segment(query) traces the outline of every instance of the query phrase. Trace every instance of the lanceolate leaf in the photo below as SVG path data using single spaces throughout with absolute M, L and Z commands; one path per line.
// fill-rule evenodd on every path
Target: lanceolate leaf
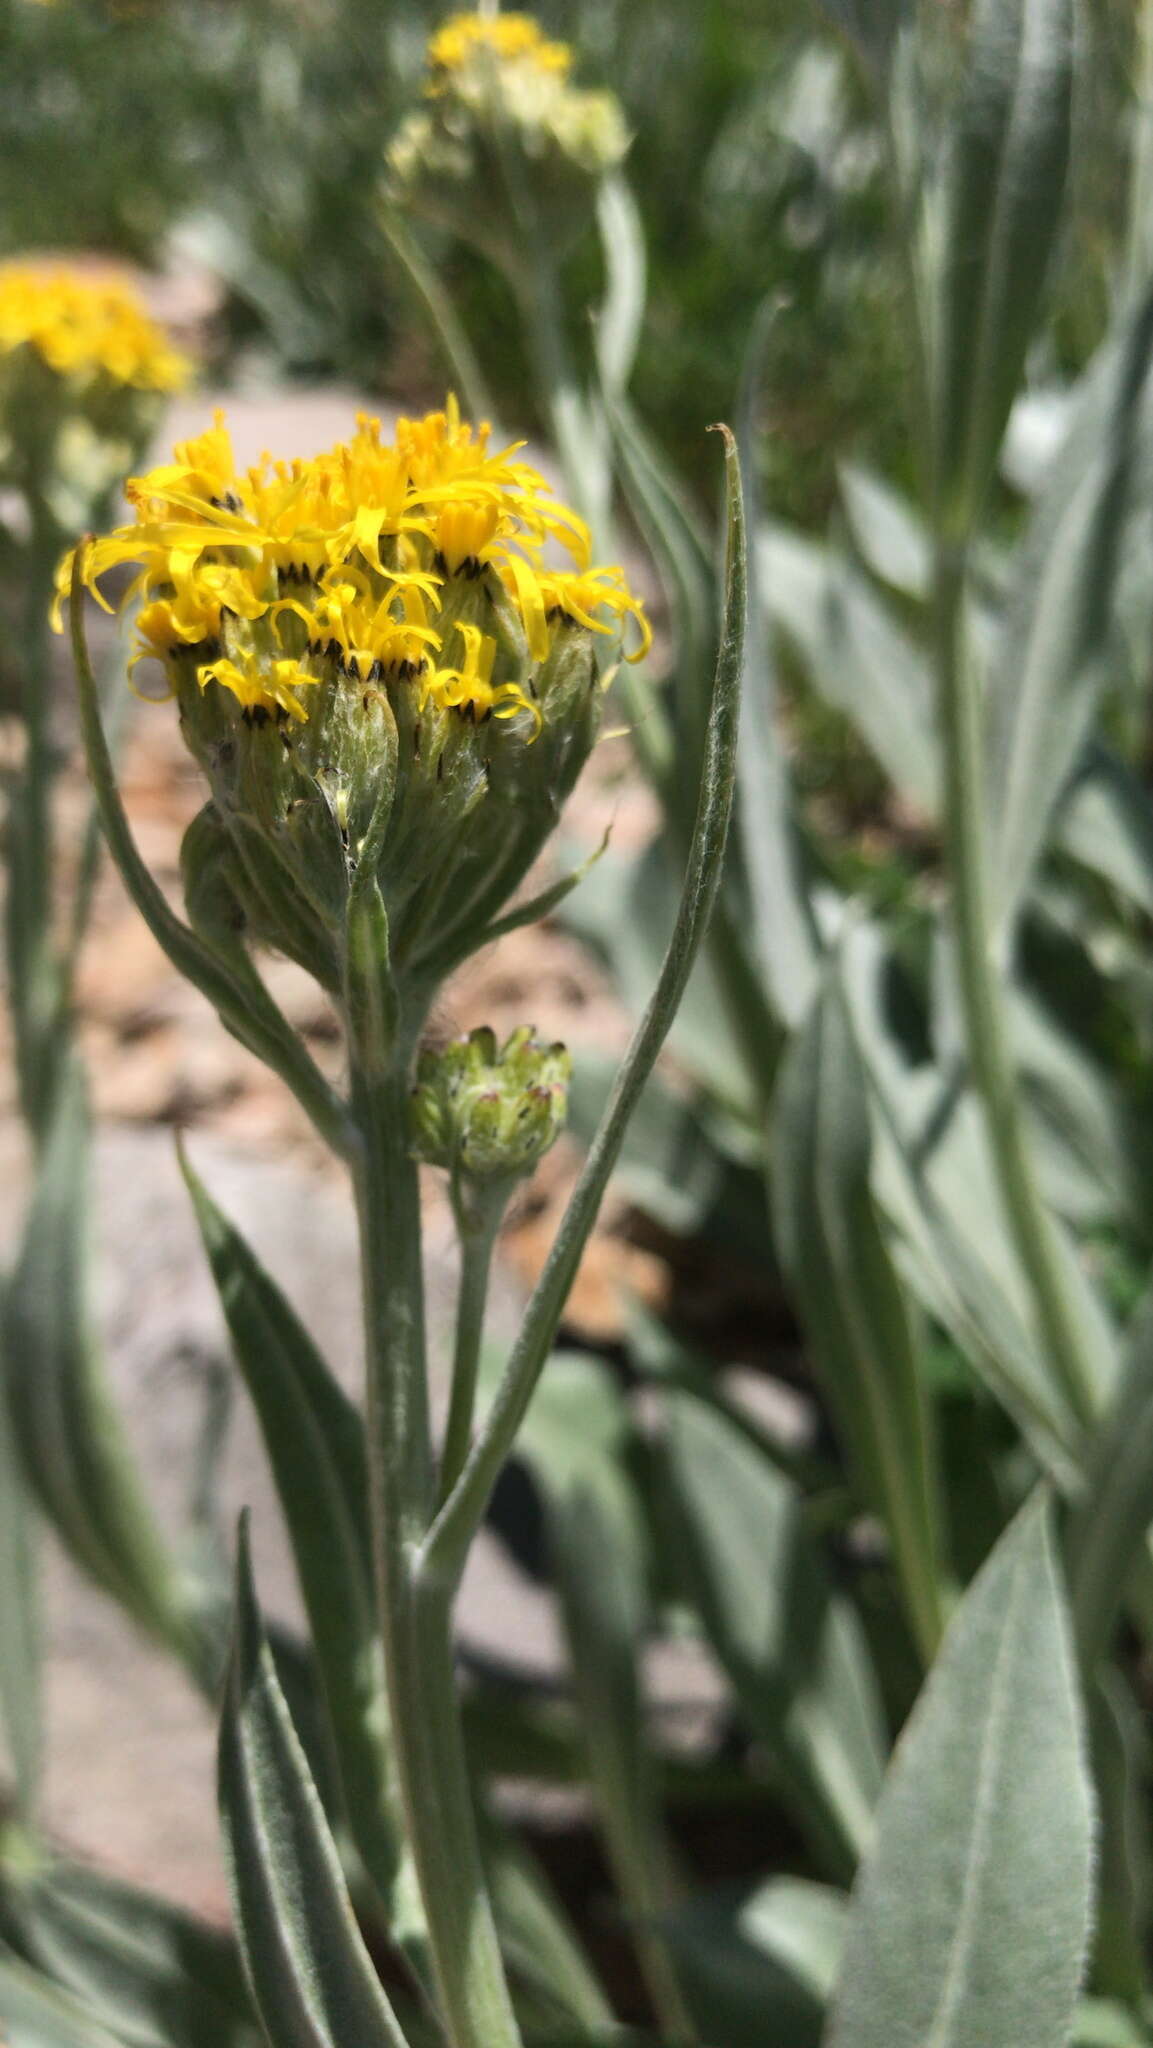
M 127 2048 L 123 2040 L 106 2029 L 79 2000 L 60 1990 L 50 1979 L 26 1963 L 4 1943 L 0 1941 L 0 2025 L 11 2048 Z
M 1079 1649 L 1087 1670 L 1104 1656 L 1153 1518 L 1153 1300 L 1147 1297 L 1136 1315 L 1128 1339 L 1128 1354 L 1113 1404 L 1099 1427 L 1088 1464 L 1086 1482 L 1070 1529 L 1069 1546 L 1072 1603 Z
M 1148 381 L 1153 359 L 1153 291 L 1135 311 L 1119 340 L 1107 344 L 1103 359 L 1088 379 L 1086 395 L 1023 545 L 1020 569 L 991 683 L 988 806 L 991 829 L 990 874 L 997 917 L 1003 928 L 1010 927 L 1052 825 L 1055 808 L 1078 762 L 1103 687 L 1114 630 L 1113 594 L 1127 522 L 1137 509 L 1138 494 L 1147 507 L 1151 461 Z
M 0 1641 L 5 1649 L 0 1661 L 0 1717 L 18 1800 L 27 1814 L 34 1804 L 39 1778 L 42 1736 L 40 1623 L 32 1498 L 19 1465 L 6 1387 L 0 1376 Z
M 4 1345 L 9 1404 L 22 1463 L 42 1507 L 79 1565 L 147 1631 L 185 1657 L 195 1651 L 184 1595 L 143 1496 L 132 1455 L 110 1400 L 91 1319 L 87 1273 L 88 1130 L 83 1081 L 75 1067 L 61 1088 L 4 1314 Z
M 738 770 L 737 830 L 744 875 L 752 949 L 775 1012 L 791 1028 L 805 1015 L 819 976 L 819 950 L 814 916 L 805 879 L 802 848 L 778 717 L 774 651 L 760 589 L 760 554 L 755 545 L 749 553 L 749 602 Z M 761 523 L 757 492 L 756 420 L 761 364 L 774 308 L 763 306 L 748 349 L 743 377 L 738 432 L 748 531 L 758 534 Z
M 966 78 L 948 149 L 945 191 L 936 254 L 939 270 L 933 341 L 938 485 L 943 515 L 960 538 L 969 531 L 985 493 L 1020 379 L 1059 225 L 1069 148 L 1073 84 L 1074 0 L 975 0 L 970 27 Z
M 852 562 L 784 526 L 765 524 L 757 537 L 758 573 L 770 618 L 803 658 L 816 691 L 848 719 L 897 789 L 931 817 L 938 810 L 940 775 L 930 671 L 924 655 L 871 580 Z
M 730 1888 L 693 1898 L 666 1923 L 702 2042 L 715 2048 L 818 2048 L 827 2001 L 837 1973 L 846 1912 L 844 1893 L 803 1879 L 776 1877 L 748 1892 Z
M 402 1836 L 388 1737 L 388 1709 L 374 1611 L 368 1511 L 367 1461 L 362 1421 L 282 1293 L 214 1202 L 184 1156 L 181 1162 L 232 1339 L 236 1359 L 257 1412 L 289 1532 L 329 1716 L 350 1830 L 395 1926 L 396 1886 L 403 1867 Z
M 544 1874 L 525 1845 L 508 1828 L 481 1815 L 482 1851 L 503 1953 L 520 1994 L 518 2005 L 529 1999 L 560 2033 L 569 2028 L 591 2033 L 611 2027 L 611 2008 L 565 1919 Z
M 806 1526 L 799 1490 L 731 1423 L 687 1395 L 668 1395 L 666 1445 L 675 1564 L 747 1717 L 778 1765 L 782 1790 L 833 1876 L 849 1875 L 868 1841 L 884 1768 L 885 1734 L 879 1696 L 865 1640 L 850 1604 L 835 1594 Z
M 882 72 L 889 60 L 898 32 L 910 14 L 910 0 L 822 0 L 825 14 L 848 34 L 872 67 Z
M 667 2033 L 682 2033 L 686 2015 L 657 1919 L 670 1903 L 669 1877 L 652 1756 L 647 1744 L 640 1681 L 640 1653 L 649 1610 L 644 1532 L 633 1485 L 624 1463 L 628 1417 L 608 1370 L 598 1361 L 575 1354 L 554 1354 L 525 1421 L 520 1444 L 542 1486 L 548 1531 L 592 1783 L 608 1849 L 649 1991 Z
M 278 2048 L 403 2048 L 405 2040 L 358 1931 L 336 1852 L 279 1684 L 256 1604 L 245 1526 L 242 1522 L 238 1556 L 235 1632 L 220 1733 L 219 1786 L 222 1822 L 238 1934 L 253 1994 L 270 2042 Z
M 24 1888 L 13 1887 L 8 1904 L 27 1954 L 100 2021 L 136 2048 L 257 2048 L 257 2028 L 235 1946 L 228 1937 L 161 1899 L 94 1872 L 59 1865 Z
M 366 1870 L 381 1896 L 392 1933 L 421 1975 L 428 1971 L 423 1913 L 404 1838 L 392 1763 L 387 1698 L 374 1617 L 364 1433 L 360 1413 L 344 1393 L 281 1291 L 206 1191 L 185 1156 L 181 1162 L 224 1309 L 238 1364 L 257 1412 L 293 1549 L 339 1772 L 344 1816 Z M 511 1846 L 493 1823 L 485 1851 L 498 1877 L 495 1904 L 501 1935 L 511 1954 L 525 1925 L 531 1923 L 535 1955 L 526 1936 L 519 1946 L 527 1966 L 538 1961 L 547 1941 L 553 1961 L 567 1953 L 568 1965 L 556 2002 L 579 2018 L 604 2018 L 593 1981 L 566 1948 L 567 1932 L 524 1866 L 513 1872 Z
M 877 1840 L 854 1897 L 828 2048 L 1055 2048 L 1069 2039 L 1091 1918 L 1092 1807 L 1066 1609 L 1057 1575 L 1046 1503 L 1038 1496 L 1004 1536 L 960 1607 L 898 1749 L 879 1809 Z
M 831 975 L 805 1027 L 796 1037 L 782 1067 L 776 1098 L 771 1160 L 777 1243 L 804 1325 L 805 1335 L 863 1498 L 885 1521 L 910 1621 L 924 1654 L 931 1655 L 940 1626 L 935 1477 L 910 1310 L 880 1225 L 870 1186 L 871 1141 L 866 1079 L 840 984 Z

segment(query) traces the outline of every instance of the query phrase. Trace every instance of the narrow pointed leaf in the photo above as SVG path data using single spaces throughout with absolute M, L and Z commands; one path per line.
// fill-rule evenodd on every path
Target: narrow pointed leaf
M 666 1396 L 667 1427 L 664 1443 L 676 1554 L 690 1596 L 745 1714 L 778 1765 L 782 1790 L 832 1875 L 846 1877 L 867 1845 L 884 1769 L 885 1733 L 880 1698 L 866 1642 L 851 1605 L 836 1593 L 807 1529 L 801 1493 L 736 1427 L 689 1396 Z
M 643 1973 L 664 2029 L 674 2035 L 683 2030 L 685 2017 L 678 1984 L 656 1920 L 671 1902 L 668 1854 L 660 1818 L 658 1787 L 646 1735 L 640 1673 L 641 1644 L 650 1619 L 645 1538 L 633 1485 L 623 1462 L 628 1430 L 627 1412 L 606 1367 L 592 1358 L 554 1353 L 525 1422 L 520 1444 L 542 1488 L 548 1535 L 594 1798 Z
M 40 1616 L 33 1499 L 20 1465 L 4 1376 L 0 1376 L 0 1644 L 0 1720 L 18 1801 L 26 1817 L 34 1806 L 39 1783 L 42 1746 L 41 1656 Z
M 1107 678 L 1116 625 L 1113 597 L 1128 522 L 1153 499 L 1153 423 L 1149 403 L 1149 380 L 1153 362 L 1153 296 L 1150 291 L 1117 339 L 1107 342 L 1026 537 L 990 690 L 988 813 L 991 825 L 990 872 L 998 921 L 1010 927 L 1053 824 L 1056 807 L 1078 763 Z
M 0 2022 L 7 2048 L 129 2048 L 122 2037 L 113 2034 L 78 2001 L 0 1942 Z
M 22 1464 L 41 1506 L 77 1563 L 147 1631 L 184 1657 L 195 1655 L 187 1594 L 170 1561 L 144 1495 L 134 1459 L 109 1395 L 92 1320 L 88 1273 L 88 1127 L 83 1081 L 75 1067 L 62 1086 L 5 1307 L 4 1344 L 9 1406 Z
M 93 1871 L 58 1866 L 25 1889 L 13 1888 L 9 1902 L 25 1952 L 63 1989 L 76 1997 L 93 2016 L 136 2048 L 257 2048 L 258 2033 L 237 1951 L 229 1937 L 164 1900 Z
M 646 254 L 643 228 L 636 203 L 626 180 L 618 173 L 603 178 L 597 191 L 597 221 L 605 264 L 605 293 L 595 322 L 595 341 L 599 371 L 607 391 L 618 397 L 627 390 L 638 348 L 644 315 L 646 294 Z
M 220 1731 L 219 1792 L 227 1861 L 238 1934 L 252 1993 L 269 2039 L 279 2048 L 404 2048 L 406 2042 L 357 1928 L 337 1854 L 282 1693 L 260 1619 L 251 1573 L 246 1528 L 242 1523 L 239 1543 L 234 1640 Z
M 1058 2048 L 1070 2034 L 1086 1952 L 1091 1916 L 1092 1804 L 1067 1613 L 1057 1574 L 1046 1503 L 1041 1496 L 1027 1505 L 995 1550 L 959 1609 L 899 1747 L 879 1809 L 877 1840 L 854 1896 L 828 2048 Z
M 374 1610 L 368 1506 L 367 1459 L 361 1415 L 342 1390 L 279 1288 L 208 1194 L 184 1155 L 181 1162 L 241 1373 L 256 1410 L 290 1538 L 331 1727 L 349 1825 L 367 1870 L 389 1907 L 403 1862 L 388 1733 L 388 1712 Z
M 775 661 L 760 585 L 760 553 L 754 546 L 749 555 L 749 612 L 738 768 L 737 824 L 747 890 L 747 913 L 758 969 L 778 1017 L 791 1028 L 804 1016 L 819 979 L 819 952 L 814 915 L 805 879 L 801 841 L 779 721 Z M 761 365 L 773 312 L 771 304 L 762 309 L 748 351 L 743 377 L 738 430 L 748 531 L 760 531 L 755 436 Z
M 1104 1656 L 1153 1518 L 1153 1301 L 1147 1298 L 1133 1320 L 1122 1377 L 1112 1404 L 1096 1434 L 1069 1535 L 1071 1597 L 1079 1650 L 1088 1670 Z
M 665 1923 L 681 1968 L 700 2039 L 711 2048 L 818 2048 L 827 2004 L 837 1974 L 846 1915 L 844 1893 L 800 1878 L 776 1877 L 748 1892 L 731 1887 L 692 1898 Z
M 791 529 L 766 523 L 757 538 L 759 581 L 771 620 L 804 661 L 815 690 L 845 716 L 898 790 L 931 817 L 939 807 L 940 771 L 931 675 L 923 653 L 878 589 L 853 562 Z
M 513 1979 L 518 2007 L 527 2001 L 560 2032 L 566 2028 L 594 2034 L 611 2026 L 613 2013 L 548 1881 L 529 1850 L 512 1831 L 489 1818 L 482 1820 L 482 1851 L 503 1953 Z
M 976 0 L 970 20 L 966 75 L 949 147 L 940 235 L 934 366 L 938 483 L 944 516 L 962 533 L 968 531 L 984 496 L 1020 379 L 1059 227 L 1069 151 L 1073 90 L 1074 0 Z
M 872 1145 L 865 1074 L 840 984 L 831 976 L 807 1023 L 790 1048 L 778 1084 L 771 1147 L 773 1202 L 779 1251 L 804 1324 L 805 1334 L 862 1497 L 885 1522 L 910 1621 L 923 1652 L 931 1655 L 941 1624 L 935 1472 L 909 1305 L 880 1224 L 870 1184 Z

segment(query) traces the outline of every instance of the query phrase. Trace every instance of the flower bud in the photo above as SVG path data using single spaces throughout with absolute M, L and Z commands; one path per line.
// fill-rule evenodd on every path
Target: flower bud
M 508 271 L 523 261 L 523 226 L 511 186 L 528 184 L 552 249 L 563 250 L 588 224 L 593 183 L 623 160 L 629 141 L 621 107 L 611 92 L 579 90 L 568 81 L 574 55 L 568 45 L 546 39 L 536 21 L 523 13 L 464 14 L 450 18 L 429 42 L 425 104 L 402 124 L 388 152 L 390 196 L 473 243 Z M 486 203 L 478 208 L 475 193 L 484 192 Z
M 158 661 L 212 795 L 213 856 L 243 912 L 248 939 L 283 950 L 334 991 L 341 988 L 346 907 L 352 880 L 369 865 L 386 904 L 393 973 L 423 993 L 478 944 L 538 853 L 597 734 L 601 693 L 597 648 L 634 620 L 642 653 L 649 629 L 619 570 L 590 567 L 587 531 L 513 449 L 490 453 L 488 429 L 462 424 L 451 400 L 445 412 L 398 423 L 393 444 L 363 418 L 350 442 L 307 462 L 261 465 L 238 477 L 222 421 L 127 488 L 137 519 L 85 552 L 85 579 L 98 596 L 101 575 L 120 564 L 134 564 L 141 603 L 135 661 Z M 191 889 L 208 828 L 198 825 L 185 861 Z M 568 569 L 547 566 L 549 545 L 568 554 Z
M 477 1197 L 492 1184 L 511 1183 L 530 1174 L 563 1129 L 572 1059 L 563 1044 L 543 1045 L 528 1026 L 519 1028 L 499 1048 L 492 1029 L 482 1027 L 440 1049 L 421 1053 L 411 1103 L 412 1150 L 423 1162 L 444 1168 Z

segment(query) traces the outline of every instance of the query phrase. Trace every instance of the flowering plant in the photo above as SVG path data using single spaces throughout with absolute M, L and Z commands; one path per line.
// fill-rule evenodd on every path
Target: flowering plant
M 465 1765 L 450 1654 L 451 1607 L 473 1536 L 544 1367 L 573 1275 L 631 1113 L 681 996 L 719 879 L 732 787 L 743 616 L 743 551 L 736 452 L 728 452 L 731 546 L 726 609 L 699 812 L 677 924 L 657 986 L 487 1412 L 475 1413 L 488 1255 L 506 1196 L 554 1136 L 563 1112 L 566 1060 L 520 1032 L 501 1051 L 482 1033 L 462 1052 L 414 1057 L 431 1001 L 447 970 L 503 927 L 539 915 L 541 899 L 504 910 L 545 840 L 595 736 L 601 685 L 595 648 L 628 621 L 647 645 L 643 613 L 619 570 L 591 567 L 586 530 L 512 449 L 499 454 L 450 407 L 421 421 L 402 420 L 388 446 L 372 421 L 327 456 L 236 476 L 222 423 L 129 487 L 135 522 L 72 551 L 59 575 L 69 600 L 89 764 L 108 844 L 151 930 L 233 1030 L 286 1080 L 351 1172 L 360 1222 L 367 1376 L 363 1423 L 341 1422 L 352 1462 L 339 1476 L 366 1531 L 366 1601 L 356 1658 L 327 1608 L 338 1530 L 296 1491 L 300 1433 L 284 1429 L 289 1406 L 306 1397 L 330 1458 L 339 1451 L 323 1420 L 336 1392 L 293 1328 L 270 1381 L 256 1332 L 267 1315 L 284 1331 L 289 1313 L 187 1169 L 239 1355 L 257 1399 L 294 1544 L 337 1739 L 351 1833 L 400 1943 L 451 2041 L 472 2048 L 520 2039 L 496 1935 Z M 399 2042 L 402 2030 L 348 1918 L 341 1876 L 263 1639 L 242 1545 L 236 1628 L 221 1748 L 221 1801 L 241 1938 L 253 1993 L 268 2030 L 288 2036 L 312 2001 L 358 2012 L 362 2039 Z M 158 656 L 212 797 L 185 840 L 186 926 L 170 912 L 136 851 L 118 795 L 84 643 L 82 593 L 122 563 L 137 568 L 139 660 Z M 449 1167 L 463 1258 L 449 1434 L 438 1462 L 430 1429 L 416 1153 Z M 348 1094 L 328 1083 L 263 984 L 253 950 L 270 944 L 300 960 L 336 999 L 348 1054 Z M 312 1887 L 284 1957 L 266 1910 L 290 1866 Z M 573 567 L 550 566 L 547 542 L 560 542 Z M 287 1864 L 274 1839 L 287 1827 L 297 1840 Z

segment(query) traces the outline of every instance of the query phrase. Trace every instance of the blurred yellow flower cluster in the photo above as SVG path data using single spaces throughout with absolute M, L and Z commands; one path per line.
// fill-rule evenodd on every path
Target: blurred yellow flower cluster
M 462 71 L 474 58 L 487 56 L 504 64 L 522 62 L 539 71 L 563 77 L 570 71 L 574 55 L 568 45 L 547 39 L 533 16 L 514 12 L 488 16 L 465 12 L 451 17 L 430 40 L 427 55 L 432 78 L 428 89 L 432 92 L 442 89 L 443 82 L 436 74 Z
M 362 417 L 350 441 L 310 460 L 264 462 L 238 477 L 224 419 L 126 488 L 136 519 L 84 550 L 84 579 L 99 597 L 99 578 L 120 564 L 138 567 L 126 596 L 141 596 L 137 660 L 152 655 L 164 663 L 172 690 L 191 673 L 202 688 L 222 684 L 255 719 L 305 722 L 316 685 L 342 679 L 363 689 L 410 686 L 418 705 L 457 710 L 476 721 L 525 715 L 534 729 L 541 723 L 532 680 L 567 624 L 607 635 L 631 617 L 638 631 L 634 659 L 649 645 L 649 626 L 620 569 L 591 566 L 588 531 L 514 446 L 490 453 L 490 428 L 463 423 L 451 398 L 445 411 L 398 422 L 393 442 L 383 440 L 379 421 Z M 501 676 L 497 651 L 514 643 L 525 651 L 515 675 Z M 552 542 L 572 566 L 557 569 L 546 557 Z M 60 568 L 61 595 L 71 576 L 71 557 Z
M 129 287 L 50 264 L 13 263 L 0 266 L 0 356 L 28 347 L 56 374 L 82 384 L 102 379 L 149 392 L 164 393 L 180 389 L 188 380 L 191 365 L 172 348 L 162 329 L 149 316 L 142 302 Z
M 561 248 L 588 226 L 590 184 L 615 168 L 627 152 L 629 137 L 620 103 L 611 92 L 580 89 L 570 81 L 575 56 L 570 46 L 548 39 L 530 15 L 461 13 L 450 17 L 429 40 L 424 102 L 405 119 L 387 151 L 392 202 L 410 205 L 482 247 L 507 266 L 522 256 L 523 222 L 506 186 L 531 177 L 533 199 L 552 243 Z

